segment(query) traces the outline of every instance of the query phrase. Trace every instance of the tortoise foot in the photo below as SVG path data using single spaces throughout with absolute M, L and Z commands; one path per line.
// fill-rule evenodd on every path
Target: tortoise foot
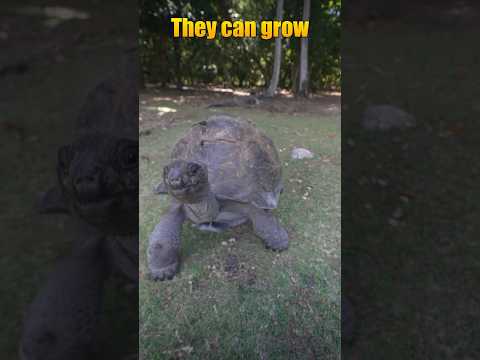
M 150 269 L 149 276 L 149 278 L 154 281 L 160 281 L 169 280 L 173 279 L 173 278 L 178 271 L 179 264 L 180 263 L 176 262 L 162 268 Z

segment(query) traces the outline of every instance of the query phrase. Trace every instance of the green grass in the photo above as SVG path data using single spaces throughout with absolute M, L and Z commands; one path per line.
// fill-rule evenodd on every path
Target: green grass
M 170 150 L 177 139 L 195 122 L 203 119 L 212 112 L 167 101 L 157 102 L 158 106 L 175 108 L 177 121 L 167 129 L 153 126 L 149 134 L 141 137 L 140 148 L 141 165 L 140 182 L 140 358 L 145 360 L 177 358 L 200 359 L 339 359 L 340 353 L 340 116 L 322 117 L 311 115 L 298 115 L 274 114 L 258 110 L 228 109 L 230 114 L 239 114 L 251 120 L 275 141 L 284 169 L 285 189 L 276 213 L 290 235 L 290 249 L 278 255 L 265 249 L 260 240 L 245 226 L 220 234 L 205 233 L 194 230 L 187 224 L 183 227 L 181 253 L 182 265 L 179 274 L 170 282 L 152 282 L 146 279 L 146 252 L 148 236 L 168 205 L 168 198 L 152 195 L 152 187 L 161 179 L 162 167 L 167 163 Z M 290 150 L 295 146 L 307 147 L 317 155 L 311 160 L 292 161 L 289 157 Z M 234 274 L 224 271 L 225 260 L 231 255 L 237 256 L 240 270 Z M 231 238 L 235 238 L 236 242 L 227 242 Z

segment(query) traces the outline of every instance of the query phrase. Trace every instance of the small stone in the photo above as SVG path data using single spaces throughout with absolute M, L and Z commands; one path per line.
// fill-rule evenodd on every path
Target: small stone
M 224 246 L 227 246 L 228 245 L 226 241 L 222 241 L 222 243 L 220 243 Z
M 377 182 L 380 186 L 385 187 L 388 185 L 388 181 L 383 179 L 377 179 Z
M 396 227 L 399 226 L 400 222 L 398 220 L 391 218 L 388 221 L 389 225 L 394 226 L 392 227 Z
M 48 6 L 43 9 L 46 16 L 49 17 L 61 20 L 71 20 L 76 19 L 85 20 L 90 18 L 90 14 L 86 12 L 77 10 L 76 9 L 58 6 Z
M 227 241 L 231 242 L 229 243 L 233 243 L 237 240 L 235 238 L 231 238 Z
M 408 197 L 404 195 L 401 195 L 400 198 L 401 201 L 405 203 L 409 203 L 409 201 L 410 201 Z
M 291 153 L 292 160 L 293 159 L 310 159 L 314 157 L 314 154 L 310 151 L 308 149 L 300 148 L 294 148 Z
M 193 352 L 194 348 L 191 346 L 185 346 L 180 349 L 184 352 L 185 352 L 189 354 Z
M 398 208 L 393 212 L 392 217 L 395 219 L 400 219 L 403 215 L 403 210 L 400 208 Z
M 365 111 L 362 121 L 362 125 L 366 130 L 375 131 L 386 131 L 394 129 L 404 129 L 416 126 L 416 120 L 412 115 L 397 107 L 389 105 L 376 105 L 374 106 L 369 106 Z

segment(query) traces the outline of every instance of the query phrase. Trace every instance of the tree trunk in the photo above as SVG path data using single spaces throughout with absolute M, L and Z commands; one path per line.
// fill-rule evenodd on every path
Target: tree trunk
M 275 39 L 274 62 L 272 76 L 269 86 L 264 95 L 268 97 L 273 97 L 277 89 L 279 81 L 281 64 L 282 44 L 282 37 L 280 36 Z M 277 0 L 276 20 L 282 21 L 283 17 L 283 12 L 284 0 Z
M 301 96 L 308 96 L 308 82 L 309 78 L 308 69 L 308 37 L 306 37 L 301 39 L 300 65 L 299 73 L 298 94 Z M 310 14 L 311 0 L 304 0 L 303 14 L 302 19 L 304 21 L 309 21 Z
M 295 56 L 291 65 L 291 86 L 292 92 L 296 94 L 298 93 L 299 83 L 299 69 L 300 49 L 300 45 L 298 44 L 297 46 L 297 43 L 294 49 L 295 51 Z M 300 40 L 297 41 L 300 42 Z
M 183 86 L 183 84 L 181 74 L 181 53 L 179 39 L 174 37 L 173 42 L 174 51 L 175 63 L 175 70 L 176 82 L 176 86 L 178 90 L 182 90 Z

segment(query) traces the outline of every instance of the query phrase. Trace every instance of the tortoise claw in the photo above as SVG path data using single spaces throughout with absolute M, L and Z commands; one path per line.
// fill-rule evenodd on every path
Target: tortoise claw
M 149 278 L 153 281 L 157 281 L 172 280 L 175 275 L 177 272 L 178 267 L 178 263 L 174 263 L 159 269 L 150 269 Z
M 287 249 L 288 249 L 288 240 L 287 242 L 276 244 L 265 244 L 265 248 L 279 253 Z

